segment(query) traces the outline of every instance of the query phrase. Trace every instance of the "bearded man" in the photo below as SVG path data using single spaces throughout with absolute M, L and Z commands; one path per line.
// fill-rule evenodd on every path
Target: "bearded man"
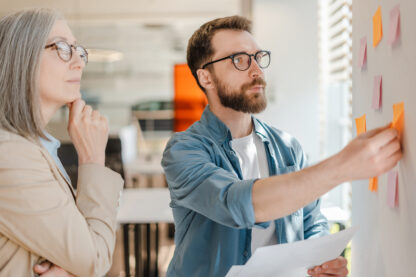
M 175 251 L 166 276 L 225 276 L 232 265 L 244 265 L 256 248 L 277 243 L 283 244 L 328 234 L 327 219 L 321 214 L 319 197 L 342 182 L 376 176 L 392 168 L 402 156 L 397 132 L 387 127 L 372 130 L 356 138 L 337 154 L 307 169 L 305 155 L 298 141 L 286 133 L 271 127 L 253 116 L 266 108 L 264 69 L 269 66 L 271 53 L 258 47 L 251 33 L 251 22 L 243 17 L 233 16 L 218 19 L 205 23 L 190 38 L 187 51 L 187 61 L 193 75 L 208 98 L 208 104 L 201 118 L 184 132 L 176 133 L 167 144 L 162 161 L 169 187 L 176 230 L 175 235 Z M 314 276 L 347 276 L 346 260 L 340 257 L 311 269 L 308 273 Z

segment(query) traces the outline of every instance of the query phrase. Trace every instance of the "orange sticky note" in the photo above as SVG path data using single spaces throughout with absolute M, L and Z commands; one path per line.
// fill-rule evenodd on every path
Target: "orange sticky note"
M 373 192 L 376 192 L 378 189 L 378 177 L 372 177 L 374 178 L 370 178 L 369 183 L 369 190 Z
M 373 44 L 374 48 L 378 45 L 381 40 L 383 35 L 382 24 L 382 18 L 381 7 L 379 6 L 376 12 L 373 17 Z
M 356 118 L 355 118 L 357 133 L 357 135 L 359 135 L 365 132 L 366 132 L 366 115 L 364 114 L 363 116 Z M 372 191 L 377 191 L 378 187 L 378 178 L 376 177 L 374 177 L 369 180 L 369 190 Z
M 364 113 L 364 115 L 360 117 L 355 119 L 357 132 L 357 135 L 361 135 L 359 134 L 366 132 L 366 116 Z
M 391 126 L 397 130 L 400 134 L 403 132 L 404 124 L 404 102 L 400 102 L 393 105 L 393 120 Z

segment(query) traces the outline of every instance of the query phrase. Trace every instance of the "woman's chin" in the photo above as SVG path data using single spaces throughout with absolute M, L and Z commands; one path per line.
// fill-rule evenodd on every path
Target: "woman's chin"
M 74 96 L 72 97 L 69 99 L 68 98 L 68 103 L 71 103 L 79 99 L 81 99 L 81 94 L 79 90 L 78 92 L 71 94 Z
M 80 94 L 77 96 L 75 96 L 67 99 L 63 102 L 61 102 L 61 107 L 65 106 L 69 106 L 68 105 L 73 103 L 74 102 L 79 99 L 81 99 L 81 95 Z

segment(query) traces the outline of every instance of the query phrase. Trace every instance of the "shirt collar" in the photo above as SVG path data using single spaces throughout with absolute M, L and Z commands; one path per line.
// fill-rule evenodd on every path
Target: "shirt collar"
M 260 138 L 263 142 L 270 142 L 270 139 L 267 132 L 263 122 L 262 122 L 258 119 L 253 116 L 252 115 L 253 121 L 254 131 Z
M 57 151 L 60 146 L 61 145 L 59 140 L 54 137 L 50 134 L 45 131 L 44 134 L 49 140 L 43 139 L 45 138 L 40 137 L 40 141 L 44 147 L 48 150 L 49 153 L 57 153 Z
M 200 120 L 202 124 L 206 126 L 210 132 L 211 135 L 215 137 L 215 139 L 222 142 L 227 141 L 231 141 L 232 137 L 231 133 L 228 127 L 210 110 L 209 106 L 208 104 L 205 108 Z M 269 138 L 265 129 L 262 122 L 253 116 L 252 117 L 254 132 L 260 137 L 262 141 L 269 141 Z

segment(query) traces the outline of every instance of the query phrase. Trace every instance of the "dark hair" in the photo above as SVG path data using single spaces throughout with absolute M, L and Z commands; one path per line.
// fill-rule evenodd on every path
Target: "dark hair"
M 198 79 L 197 73 L 196 73 L 203 63 L 208 62 L 212 55 L 214 51 L 211 44 L 211 41 L 215 33 L 220 30 L 237 30 L 246 31 L 251 33 L 251 21 L 243 17 L 239 16 L 230 16 L 228 17 L 218 18 L 208 22 L 202 25 L 199 29 L 195 31 L 191 37 L 188 42 L 187 53 L 187 62 L 190 69 L 200 88 L 205 92 L 205 89 L 201 85 Z

